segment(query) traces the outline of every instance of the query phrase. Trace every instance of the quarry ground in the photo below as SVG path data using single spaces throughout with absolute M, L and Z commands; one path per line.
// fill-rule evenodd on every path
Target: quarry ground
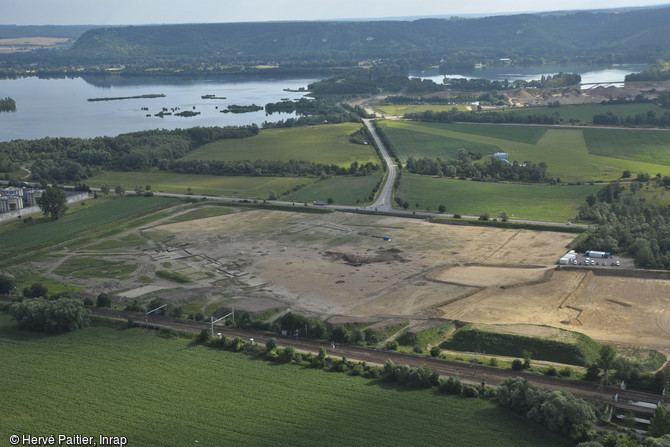
M 607 277 L 599 274 L 599 268 L 557 269 L 556 262 L 567 250 L 574 234 L 434 224 L 420 220 L 345 213 L 309 214 L 262 210 L 238 211 L 231 214 L 173 223 L 158 222 L 150 228 L 128 230 L 139 242 L 102 249 L 94 244 L 48 258 L 37 266 L 48 276 L 82 286 L 93 297 L 104 290 L 122 301 L 146 301 L 156 296 L 182 306 L 189 311 L 202 310 L 219 315 L 231 308 L 256 314 L 291 311 L 338 322 L 422 322 L 437 318 L 488 324 L 506 324 L 521 334 L 540 335 L 542 325 L 580 331 L 599 341 L 625 346 L 651 348 L 670 354 L 670 280 L 637 277 L 619 277 L 611 266 Z M 55 273 L 56 268 L 77 257 L 94 257 L 138 265 L 131 275 L 106 278 L 84 278 L 72 271 L 70 278 Z M 178 284 L 156 276 L 158 269 L 175 272 L 190 279 L 190 283 Z M 130 241 L 128 232 L 115 238 Z M 391 242 L 383 241 L 382 236 L 391 236 Z

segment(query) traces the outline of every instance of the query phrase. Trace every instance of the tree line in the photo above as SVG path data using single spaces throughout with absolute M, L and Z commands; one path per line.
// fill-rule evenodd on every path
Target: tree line
M 429 110 L 424 112 L 418 112 L 405 114 L 403 118 L 419 121 L 448 123 L 455 122 L 494 123 L 540 124 L 547 125 L 560 124 L 562 121 L 561 117 L 556 114 L 549 114 L 543 113 L 531 114 L 512 112 L 502 112 L 490 111 L 486 112 L 466 111 L 462 111 L 455 108 L 450 110 L 438 112 Z
M 543 162 L 523 164 L 517 162 L 505 163 L 497 159 L 486 160 L 482 163 L 474 163 L 483 157 L 478 153 L 467 152 L 461 148 L 457 159 L 449 160 L 443 160 L 439 158 L 433 159 L 426 157 L 416 159 L 412 156 L 406 161 L 405 168 L 408 172 L 423 175 L 436 175 L 442 177 L 448 177 L 469 178 L 480 181 L 497 181 L 544 182 L 549 180 L 546 176 L 547 165 Z
M 80 181 L 92 175 L 96 168 L 127 171 L 142 170 L 164 165 L 185 155 L 199 146 L 222 139 L 231 138 L 244 138 L 257 135 L 259 131 L 258 125 L 253 124 L 248 126 L 210 127 L 195 127 L 187 129 L 165 130 L 166 129 L 151 130 L 122 134 L 115 137 L 73 138 L 46 138 L 31 140 L 15 140 L 8 142 L 0 142 L 0 168 L 8 172 L 22 163 L 34 160 L 31 170 L 33 179 L 39 181 L 43 179 L 60 182 L 66 180 Z
M 581 83 L 581 75 L 577 74 L 561 72 L 555 75 L 542 75 L 539 80 L 518 80 L 510 81 L 506 79 L 502 81 L 498 80 L 455 78 L 446 78 L 443 82 L 447 85 L 450 90 L 459 91 L 482 91 L 505 90 L 524 88 L 556 88 L 574 85 Z
M 309 161 L 294 160 L 284 161 L 257 160 L 253 161 L 248 160 L 217 161 L 213 160 L 171 160 L 164 163 L 160 163 L 158 167 L 162 170 L 178 173 L 205 174 L 227 176 L 239 176 L 243 175 L 256 176 L 299 176 L 340 175 L 368 175 L 380 170 L 380 165 L 369 162 L 362 164 L 355 162 L 351 163 L 349 167 L 345 167 L 333 164 L 316 163 Z

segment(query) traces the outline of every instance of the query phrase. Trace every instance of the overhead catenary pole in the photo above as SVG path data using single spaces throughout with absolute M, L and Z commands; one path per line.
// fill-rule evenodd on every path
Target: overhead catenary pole
M 152 310 L 146 312 L 145 315 L 145 322 L 146 328 L 147 334 L 149 330 L 148 327 L 148 315 L 161 309 L 164 307 L 165 307 L 169 304 L 166 303 L 166 304 Z

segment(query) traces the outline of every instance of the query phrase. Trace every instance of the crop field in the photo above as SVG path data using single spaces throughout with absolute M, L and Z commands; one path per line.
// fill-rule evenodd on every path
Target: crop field
M 270 364 L 236 353 L 212 350 L 180 340 L 165 339 L 136 330 L 92 327 L 56 336 L 19 332 L 6 314 L 0 313 L 0 342 L 3 346 L 3 360 L 0 364 L 2 397 L 0 438 L 8 439 L 11 434 L 47 436 L 53 433 L 81 434 L 85 436 L 126 436 L 129 445 L 157 445 L 172 446 L 197 445 L 434 445 L 558 446 L 567 444 L 535 425 L 499 408 L 491 402 L 440 395 L 433 391 L 390 388 L 379 382 L 291 365 Z
M 584 129 L 584 137 L 590 154 L 606 156 L 664 165 L 670 165 L 670 132 L 661 130 L 612 129 L 593 129 Z M 654 176 L 655 171 L 649 171 Z
M 557 222 L 571 221 L 576 215 L 578 206 L 584 203 L 586 197 L 602 188 L 602 185 L 545 185 L 479 182 L 430 177 L 403 173 L 397 195 L 400 199 L 409 203 L 411 209 L 416 209 L 416 203 L 420 203 L 418 209 L 437 211 L 440 205 L 445 205 L 446 213 L 476 216 L 487 213 L 493 218 L 504 212 L 511 218 Z
M 406 105 L 388 104 L 380 104 L 372 106 L 374 110 L 384 116 L 403 116 L 409 113 L 421 113 L 430 110 L 438 112 L 445 111 L 449 111 L 455 108 L 462 111 L 467 110 L 467 106 L 452 104 L 410 104 Z
M 0 254 L 5 255 L 23 252 L 68 239 L 89 230 L 115 223 L 133 216 L 137 216 L 161 209 L 177 203 L 177 199 L 160 197 L 125 197 L 109 200 L 88 201 L 85 207 L 70 205 L 73 210 L 57 221 L 52 221 L 46 218 L 37 219 L 27 225 L 20 222 L 0 225 L 0 237 L 4 241 L 0 248 Z
M 300 202 L 327 201 L 328 198 L 332 198 L 335 204 L 353 206 L 365 204 L 375 185 L 381 178 L 381 173 L 376 175 L 360 176 L 339 176 L 316 182 L 296 192 L 281 198 L 281 200 Z
M 267 199 L 271 190 L 278 194 L 291 190 L 299 185 L 309 185 L 317 179 L 305 177 L 264 177 L 232 176 L 228 177 L 207 175 L 189 174 L 177 174 L 157 171 L 147 172 L 124 172 L 108 171 L 100 175 L 87 179 L 87 184 L 92 187 L 110 186 L 112 193 L 116 185 L 121 185 L 132 192 L 134 185 L 144 186 L 150 184 L 153 192 L 161 192 L 177 194 L 187 194 L 190 188 L 193 195 L 206 195 L 235 198 L 248 198 Z
M 363 164 L 369 162 L 381 164 L 372 146 L 352 143 L 348 140 L 350 135 L 361 129 L 361 124 L 351 123 L 343 123 L 318 126 L 305 126 L 290 128 L 268 129 L 263 130 L 256 136 L 240 139 L 225 139 L 205 145 L 186 155 L 182 160 L 210 160 L 221 161 L 248 160 L 252 161 L 259 160 L 282 161 L 287 162 L 291 160 L 310 161 L 315 163 L 332 164 L 347 167 L 355 161 Z
M 461 147 L 467 150 L 473 148 L 485 155 L 500 151 L 508 153 L 510 161 L 530 161 L 534 163 L 544 162 L 548 165 L 547 172 L 550 177 L 561 178 L 562 182 L 609 181 L 620 179 L 623 171 L 670 174 L 670 164 L 666 163 L 664 153 L 670 151 L 670 138 L 663 139 L 664 131 L 651 130 L 591 129 L 534 126 L 465 124 L 460 125 L 395 121 L 382 122 L 382 127 L 402 160 L 408 156 L 449 158 Z M 459 147 L 453 147 L 454 140 L 466 141 Z M 618 139 L 610 149 L 608 143 Z M 520 134 L 516 137 L 512 137 L 516 130 Z M 501 126 L 506 130 L 493 130 Z M 415 140 L 422 144 L 413 144 Z M 621 158 L 624 152 L 627 158 Z
M 609 112 L 621 118 L 625 118 L 629 116 L 635 117 L 638 114 L 646 115 L 648 111 L 652 111 L 659 115 L 663 115 L 665 110 L 656 104 L 650 103 L 638 103 L 634 104 L 594 104 L 562 105 L 558 108 L 538 107 L 515 109 L 507 109 L 506 112 L 511 111 L 517 114 L 524 115 L 531 115 L 542 114 L 551 115 L 558 114 L 566 123 L 572 120 L 588 124 L 593 124 L 593 116 L 596 114 L 605 114 Z

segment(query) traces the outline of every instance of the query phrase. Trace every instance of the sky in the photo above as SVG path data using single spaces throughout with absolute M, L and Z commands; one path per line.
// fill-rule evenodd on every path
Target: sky
M 519 0 L 512 2 L 497 0 L 311 0 L 87 0 L 1 0 L 0 24 L 33 25 L 121 25 L 175 23 L 202 23 L 352 19 L 465 15 L 476 14 L 489 14 L 636 7 L 664 4 L 664 1 L 626 0 Z

